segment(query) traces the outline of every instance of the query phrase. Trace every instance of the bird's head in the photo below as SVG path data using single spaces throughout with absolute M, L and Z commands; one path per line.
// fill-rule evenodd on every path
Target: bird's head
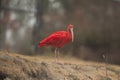
M 69 23 L 68 28 L 73 28 L 73 26 L 74 25 L 70 24 Z
M 73 30 L 73 26 L 74 25 L 70 24 L 68 26 L 68 31 L 71 33 L 72 37 L 72 43 L 74 40 L 74 35 Z

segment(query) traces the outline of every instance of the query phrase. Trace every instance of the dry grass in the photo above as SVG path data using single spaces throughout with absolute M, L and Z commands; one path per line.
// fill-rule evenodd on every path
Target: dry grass
M 87 62 L 85 61 L 80 60 L 70 57 L 68 57 L 60 58 L 60 62 L 58 63 L 54 63 L 54 57 L 50 56 L 49 57 L 43 56 L 27 56 L 14 53 L 0 52 L 0 80 L 6 80 L 4 79 L 15 80 L 105 80 L 105 70 L 104 63 L 100 63 L 88 61 Z M 108 80 L 119 80 L 120 66 L 114 65 L 109 64 L 107 67 L 108 75 Z

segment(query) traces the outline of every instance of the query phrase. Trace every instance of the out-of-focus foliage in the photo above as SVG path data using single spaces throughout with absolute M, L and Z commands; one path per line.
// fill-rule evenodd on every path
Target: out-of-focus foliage
M 104 1 L 104 0 L 97 1 L 95 0 L 85 1 L 87 0 L 66 0 L 64 1 L 62 0 L 62 2 L 67 10 L 67 13 L 70 14 L 69 17 L 72 21 L 73 22 L 75 23 L 77 27 L 76 31 L 76 35 L 81 37 L 80 41 L 79 42 L 89 46 L 97 47 L 102 46 L 100 47 L 108 46 L 112 47 L 114 45 L 119 46 L 119 40 L 120 38 L 118 34 L 120 33 L 119 28 L 119 21 L 120 17 L 119 16 L 120 10 L 118 6 L 120 6 L 120 5 L 119 1 L 109 0 Z M 79 39 L 74 39 L 77 40 Z M 72 6 L 73 5 L 75 6 Z
M 120 10 L 119 5 L 120 7 L 120 1 L 118 0 L 30 0 L 32 1 L 26 0 L 1 0 L 2 4 L 1 5 L 1 10 L 0 33 L 0 37 L 2 48 L 10 47 L 9 48 L 15 51 L 27 53 L 41 53 L 39 54 L 45 53 L 51 51 L 51 48 L 38 48 L 37 44 L 38 44 L 40 40 L 41 40 L 47 36 L 51 33 L 60 30 L 66 30 L 69 23 L 71 23 L 75 26 L 74 29 L 75 38 L 73 43 L 71 43 L 62 48 L 62 53 L 67 54 L 77 55 L 78 57 L 82 57 L 85 59 L 87 59 L 92 56 L 97 56 L 94 58 L 101 58 L 101 54 L 105 53 L 109 53 L 114 54 L 114 58 L 116 58 L 118 53 L 119 53 L 120 43 L 120 35 L 119 37 L 120 31 L 120 22 L 119 24 L 120 18 Z M 6 39 L 6 35 L 8 30 L 11 30 L 11 39 L 10 37 L 8 41 Z M 17 29 L 14 29 L 15 26 L 18 26 Z M 11 44 L 9 44 L 5 42 L 9 42 Z M 12 39 L 11 41 L 9 40 Z M 11 43 L 13 42 L 14 44 Z

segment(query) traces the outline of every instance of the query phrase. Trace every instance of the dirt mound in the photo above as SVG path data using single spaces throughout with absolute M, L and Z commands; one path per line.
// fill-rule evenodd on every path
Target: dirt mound
M 38 60 L 39 61 L 29 60 L 29 59 L 24 57 L 24 55 L 21 56 L 21 55 L 11 53 L 1 52 L 0 53 L 0 80 L 101 80 L 105 79 L 105 70 L 103 65 L 99 65 L 89 64 L 79 64 L 63 63 L 59 63 L 49 62 Z M 109 80 L 118 80 L 119 77 L 118 74 L 120 70 L 120 68 L 118 67 L 114 69 L 114 67 L 110 67 L 109 69 L 108 67 L 108 72 L 109 72 L 108 76 Z

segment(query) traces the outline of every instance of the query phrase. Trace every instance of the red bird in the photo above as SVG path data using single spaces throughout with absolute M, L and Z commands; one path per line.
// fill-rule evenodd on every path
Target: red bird
M 63 47 L 64 45 L 72 41 L 73 42 L 74 37 L 73 30 L 73 26 L 74 25 L 70 24 L 69 23 L 67 31 L 58 31 L 53 33 L 46 38 L 41 41 L 40 42 L 38 45 L 39 47 L 46 46 L 51 46 L 56 48 L 55 51 L 55 56 L 57 62 L 57 57 L 59 57 L 59 48 Z

